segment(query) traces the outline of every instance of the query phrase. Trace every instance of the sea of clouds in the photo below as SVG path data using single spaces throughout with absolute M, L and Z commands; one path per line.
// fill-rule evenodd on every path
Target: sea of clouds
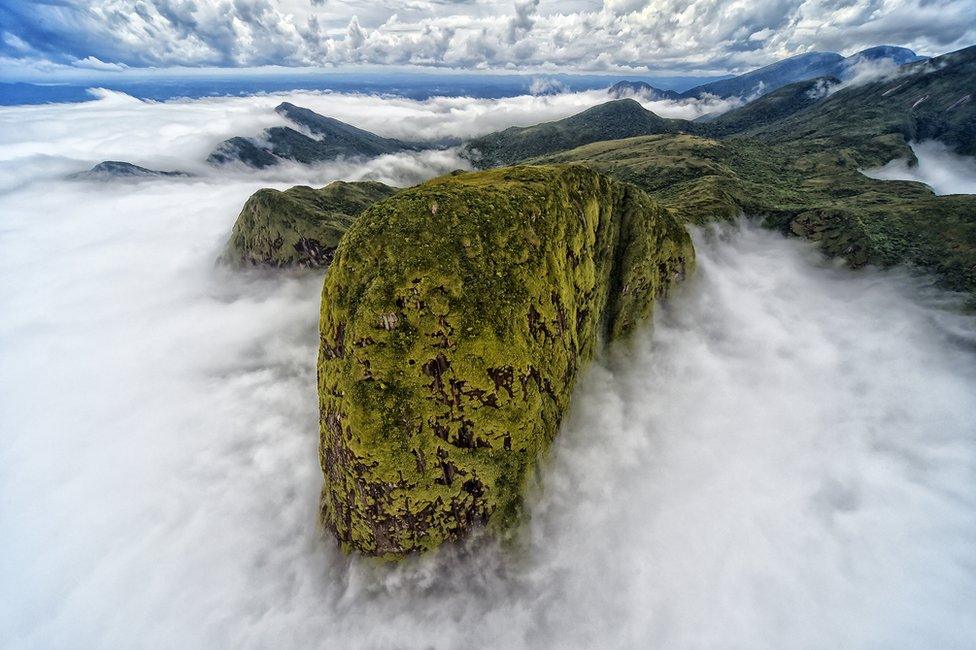
M 516 548 L 450 552 L 389 569 L 338 553 L 316 524 L 320 484 L 315 377 L 320 276 L 229 271 L 214 265 L 242 203 L 256 188 L 369 177 L 407 185 L 465 164 L 450 150 L 257 172 L 206 170 L 200 161 L 219 140 L 279 123 L 271 108 L 284 99 L 392 137 L 460 137 L 571 114 L 587 106 L 586 93 L 493 100 L 436 99 L 425 102 L 330 93 L 150 103 L 104 92 L 95 103 L 0 109 L 0 555 L 0 639 L 10 648 L 522 647 L 965 648 L 976 638 L 976 430 L 976 324 L 957 310 L 958 299 L 901 272 L 849 271 L 824 261 L 809 246 L 749 226 L 695 233 L 700 267 L 639 335 L 593 364 L 581 381 Z M 194 178 L 127 182 L 80 182 L 61 178 L 104 158 L 200 173 Z
M 268 127 L 290 124 L 272 109 L 285 100 L 386 137 L 433 143 L 463 140 L 513 126 L 526 126 L 564 118 L 609 100 L 605 90 L 487 99 L 460 97 L 434 97 L 427 100 L 348 93 L 297 91 L 292 93 L 160 102 L 140 100 L 116 91 L 95 88 L 90 91 L 97 99 L 91 102 L 10 107 L 0 107 L 0 136 L 4 149 L 0 157 L 0 192 L 42 179 L 53 180 L 71 172 L 82 171 L 103 160 L 121 160 L 157 170 L 182 170 L 206 177 L 218 176 L 220 183 L 235 174 L 226 169 L 216 173 L 206 162 L 207 155 L 223 140 L 236 136 L 258 136 Z M 292 183 L 334 178 L 356 179 L 366 177 L 398 184 L 414 184 L 428 177 L 468 166 L 454 148 L 389 155 L 367 162 L 339 161 L 311 169 L 284 165 L 257 174 L 249 172 L 243 176 L 253 181 Z M 640 99 L 646 108 L 666 117 L 693 119 L 705 114 L 722 112 L 736 105 L 736 100 L 684 100 L 677 102 Z

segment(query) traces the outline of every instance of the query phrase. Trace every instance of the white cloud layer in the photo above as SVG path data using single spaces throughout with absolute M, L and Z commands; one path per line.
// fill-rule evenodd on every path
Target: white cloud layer
M 380 0 L 369 5 L 342 1 L 317 3 L 304 0 L 103 0 L 92 2 L 77 0 L 9 0 L 0 11 L 4 33 L 0 43 L 0 55 L 66 62 L 94 57 L 101 61 L 135 66 L 206 65 L 228 66 L 381 64 L 483 69 L 639 70 L 701 72 L 742 71 L 786 56 L 818 49 L 850 52 L 881 43 L 911 46 L 925 53 L 939 53 L 976 42 L 976 0 L 766 0 L 730 3 L 724 0 L 619 0 L 564 2 L 529 0 L 472 2 L 437 0 Z
M 258 136 L 265 128 L 288 123 L 272 109 L 285 100 L 387 137 L 430 142 L 471 138 L 512 126 L 524 126 L 560 119 L 609 100 L 604 90 L 535 96 L 529 95 L 497 99 L 475 99 L 463 97 L 434 97 L 426 100 L 329 92 L 308 92 L 161 102 L 143 101 L 112 90 L 92 89 L 96 101 L 63 105 L 51 104 L 17 107 L 0 107 L 0 135 L 3 147 L 0 158 L 0 190 L 14 188 L 43 175 L 54 177 L 86 169 L 103 160 L 121 160 L 157 170 L 177 169 L 207 176 L 216 172 L 204 163 L 208 155 L 220 141 L 236 136 Z M 314 168 L 295 168 L 286 165 L 259 172 L 248 171 L 243 175 L 272 182 L 308 175 L 322 179 L 367 173 L 381 181 L 416 183 L 434 173 L 445 173 L 467 165 L 454 149 L 383 156 L 364 165 L 358 162 L 338 161 Z M 706 113 L 722 112 L 737 105 L 737 100 L 699 99 L 653 101 L 641 99 L 645 107 L 663 116 L 692 119 Z
M 938 141 L 928 141 L 911 144 L 917 160 L 916 165 L 911 165 L 905 160 L 894 160 L 882 167 L 862 171 L 869 177 L 882 180 L 906 180 L 924 183 L 933 189 L 936 194 L 976 194 L 976 160 L 966 156 L 960 156 Z
M 390 569 L 340 556 L 315 525 L 320 482 L 314 369 L 320 277 L 229 273 L 213 263 L 245 198 L 268 180 L 257 174 L 106 184 L 52 179 L 52 164 L 111 157 L 186 168 L 219 136 L 264 124 L 275 97 L 147 104 L 108 92 L 91 104 L 0 109 L 0 158 L 4 172 L 17 168 L 21 181 L 0 191 L 0 574 L 0 639 L 13 648 L 561 647 L 926 648 L 966 647 L 976 635 L 976 497 L 971 485 L 976 468 L 976 328 L 972 319 L 944 309 L 952 300 L 899 273 L 841 270 L 798 242 L 749 228 L 697 236 L 700 269 L 656 316 L 656 326 L 593 366 L 581 381 L 532 509 L 521 554 L 507 555 L 489 549 L 459 565 L 446 555 Z M 440 173 L 453 162 L 416 157 L 276 171 L 275 187 L 371 175 L 401 183 Z M 424 113 L 419 103 L 321 95 L 307 98 L 387 125 L 390 134 Z M 482 129 L 482 102 L 428 106 L 442 113 L 424 126 L 432 136 Z M 558 96 L 509 105 L 511 117 L 570 108 Z

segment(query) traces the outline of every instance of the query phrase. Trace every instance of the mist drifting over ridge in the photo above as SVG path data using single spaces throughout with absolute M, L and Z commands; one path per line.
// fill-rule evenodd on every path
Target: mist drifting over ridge
M 879 168 L 863 171 L 867 176 L 881 180 L 906 180 L 920 182 L 929 186 L 938 195 L 955 194 L 976 194 L 976 160 L 956 154 L 937 141 L 927 141 L 912 144 L 912 148 L 917 160 L 916 165 L 911 165 L 905 160 L 894 160 Z
M 0 636 L 16 647 L 253 647 L 314 645 L 451 648 L 466 643 L 491 647 L 964 647 L 975 635 L 976 498 L 970 488 L 976 467 L 976 333 L 972 319 L 953 312 L 953 299 L 900 272 L 849 272 L 822 261 L 808 246 L 751 227 L 696 233 L 700 270 L 641 334 L 594 365 L 579 386 L 524 532 L 524 553 L 489 552 L 461 567 L 446 554 L 387 571 L 338 554 L 315 526 L 320 481 L 314 370 L 320 277 L 229 273 L 212 265 L 245 198 L 258 187 L 369 177 L 396 184 L 414 183 L 464 164 L 450 150 L 255 173 L 216 174 L 197 166 L 213 142 L 269 126 L 281 97 L 153 103 L 110 94 L 93 104 L 0 109 L 0 166 L 18 175 L 0 193 L 0 330 L 3 436 L 0 442 L 1 599 Z M 558 95 L 491 104 L 457 99 L 425 102 L 323 95 L 288 99 L 394 138 L 415 127 L 432 139 L 565 116 L 587 99 Z M 200 170 L 195 179 L 106 184 L 67 182 L 58 177 L 91 161 L 114 157 L 155 166 Z

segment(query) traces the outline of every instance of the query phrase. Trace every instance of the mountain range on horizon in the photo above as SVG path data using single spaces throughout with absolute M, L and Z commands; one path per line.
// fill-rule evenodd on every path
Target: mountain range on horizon
M 961 153 L 972 153 L 973 147 L 965 120 L 958 117 L 966 114 L 967 94 L 956 97 L 955 88 L 940 87 L 938 96 L 913 96 L 911 111 L 905 115 L 892 102 L 913 88 L 912 74 L 920 83 L 939 76 L 926 75 L 922 62 L 929 60 L 907 49 L 879 46 L 845 57 L 816 53 L 794 57 L 735 78 L 692 88 L 684 94 L 704 96 L 708 89 L 726 92 L 760 83 L 767 91 L 742 106 L 706 120 L 692 121 L 660 117 L 628 97 L 598 105 L 564 119 L 527 127 L 514 127 L 469 140 L 464 146 L 480 166 L 506 164 L 599 141 L 668 133 L 684 133 L 706 137 L 726 137 L 737 134 L 749 135 L 754 129 L 769 129 L 797 113 L 812 110 L 806 121 L 820 109 L 863 100 L 871 108 L 865 113 L 842 111 L 831 119 L 849 126 L 859 120 L 859 129 L 901 130 L 908 141 L 921 136 L 947 139 Z M 385 154 L 434 148 L 452 143 L 407 142 L 379 135 L 285 101 L 274 109 L 292 126 L 275 126 L 255 137 L 237 136 L 220 143 L 206 161 L 215 166 L 233 162 L 260 169 L 288 161 L 312 165 L 338 158 L 368 158 Z M 881 92 L 872 83 L 841 82 L 858 64 L 865 61 L 881 62 L 892 75 L 907 78 L 896 87 Z M 932 61 L 971 61 L 974 47 L 938 57 Z M 963 108 L 948 115 L 926 109 L 939 103 Z M 833 73 L 778 85 L 786 79 L 825 71 Z M 95 169 L 99 178 L 108 177 L 118 164 Z M 847 85 L 851 86 L 831 100 L 837 90 Z
M 466 143 L 478 171 L 447 174 L 408 189 L 376 188 L 387 196 L 356 215 L 336 246 L 318 257 L 329 265 L 322 294 L 318 367 L 320 410 L 320 457 L 324 478 L 320 519 L 342 549 L 393 560 L 422 553 L 465 537 L 480 527 L 503 531 L 518 525 L 522 495 L 539 454 L 554 438 L 573 380 L 598 346 L 627 336 L 695 267 L 695 246 L 684 227 L 752 219 L 768 228 L 811 241 L 850 268 L 900 266 L 930 274 L 941 287 L 976 297 L 976 194 L 937 195 L 922 183 L 878 180 L 861 171 L 899 158 L 913 160 L 912 142 L 935 140 L 961 154 L 976 154 L 976 108 L 971 91 L 976 75 L 976 45 L 932 59 L 902 63 L 893 75 L 844 86 L 835 74 L 792 82 L 706 123 L 662 118 L 631 98 L 615 99 L 559 121 L 502 130 Z M 313 246 L 294 230 L 308 223 L 346 223 L 351 214 L 308 209 L 283 219 L 253 196 L 242 212 L 228 248 L 240 251 L 234 242 L 273 241 L 275 250 L 243 251 L 248 260 L 291 260 Z M 338 187 L 292 189 L 322 205 L 335 206 Z M 357 488 L 377 497 L 357 502 Z
M 678 100 L 711 96 L 724 99 L 734 97 L 755 98 L 792 83 L 820 77 L 849 78 L 861 65 L 874 64 L 897 66 L 926 59 L 908 48 L 886 45 L 881 45 L 865 49 L 846 57 L 836 52 L 811 52 L 793 56 L 730 78 L 700 84 L 682 92 L 661 89 L 642 81 L 620 81 L 609 88 L 609 94 L 617 98 L 638 95 L 653 99 Z
M 770 137 L 775 134 L 785 137 L 813 139 L 822 135 L 862 133 L 868 135 L 899 134 L 903 140 L 941 139 L 961 154 L 976 154 L 976 134 L 971 93 L 966 92 L 966 80 L 976 78 L 976 45 L 929 60 L 921 59 L 892 69 L 895 80 L 883 79 L 846 86 L 835 76 L 817 77 L 787 84 L 706 122 L 662 118 L 631 98 L 617 99 L 561 120 L 525 127 L 514 127 L 469 141 L 468 147 L 476 152 L 482 166 L 506 164 L 599 141 L 669 133 L 684 133 L 705 137 Z
M 681 93 L 660 90 L 641 82 L 622 82 L 608 89 L 609 95 L 624 99 L 633 96 L 669 99 L 742 96 L 745 92 L 756 96 L 740 109 L 691 124 L 684 120 L 661 118 L 635 102 L 612 108 L 610 104 L 597 106 L 558 122 L 527 127 L 515 127 L 474 139 L 468 146 L 479 151 L 486 161 L 511 162 L 529 151 L 536 155 L 597 140 L 615 139 L 656 133 L 685 132 L 703 135 L 723 135 L 747 129 L 755 122 L 769 122 L 820 100 L 814 79 L 823 87 L 837 87 L 864 63 L 886 66 L 889 71 L 928 59 L 906 48 L 878 45 L 847 57 L 834 53 L 811 53 L 793 57 L 733 78 L 700 85 Z M 258 138 L 236 137 L 221 143 L 207 159 L 212 165 L 238 161 L 255 168 L 272 166 L 285 159 L 307 164 L 331 160 L 341 156 L 372 156 L 431 147 L 378 136 L 369 132 L 285 102 L 274 110 L 300 128 L 276 127 L 267 130 Z M 498 154 L 495 142 L 517 147 L 516 154 Z M 538 143 L 525 150 L 518 149 L 533 136 Z

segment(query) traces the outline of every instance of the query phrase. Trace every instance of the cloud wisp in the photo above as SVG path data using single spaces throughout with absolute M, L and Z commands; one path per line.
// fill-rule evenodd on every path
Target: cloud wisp
M 917 162 L 914 166 L 905 160 L 894 160 L 879 168 L 869 169 L 862 172 L 869 177 L 881 180 L 904 180 L 920 182 L 926 184 L 937 194 L 976 194 L 976 160 L 970 157 L 958 155 L 950 150 L 943 144 L 937 141 L 926 141 L 911 144 Z

